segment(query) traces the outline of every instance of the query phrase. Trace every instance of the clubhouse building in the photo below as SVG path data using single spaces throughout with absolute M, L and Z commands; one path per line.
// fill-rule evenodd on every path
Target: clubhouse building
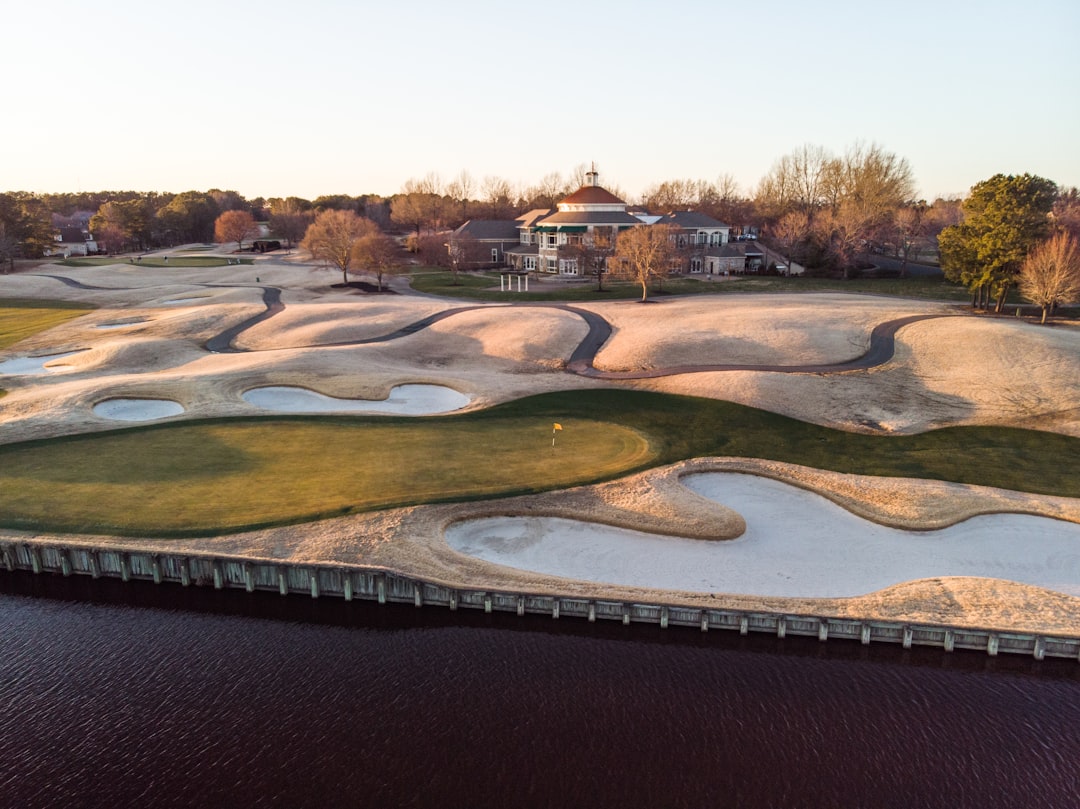
M 518 272 L 538 272 L 568 276 L 585 275 L 589 270 L 582 266 L 582 261 L 602 259 L 612 253 L 617 234 L 630 228 L 666 224 L 674 226 L 681 256 L 678 271 L 720 275 L 747 270 L 755 259 L 754 246 L 729 244 L 730 226 L 696 211 L 680 211 L 657 215 L 630 209 L 627 203 L 599 185 L 597 171 L 586 174 L 586 184 L 558 203 L 555 210 L 543 209 L 532 210 L 513 220 L 470 220 L 455 231 L 450 239 L 467 240 L 472 244 L 470 268 L 508 267 Z

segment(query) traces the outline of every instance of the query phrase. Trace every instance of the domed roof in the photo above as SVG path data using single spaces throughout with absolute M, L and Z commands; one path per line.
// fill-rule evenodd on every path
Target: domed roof
M 602 204 L 607 205 L 615 204 L 626 206 L 625 202 L 600 186 L 586 184 L 560 202 L 560 205 Z

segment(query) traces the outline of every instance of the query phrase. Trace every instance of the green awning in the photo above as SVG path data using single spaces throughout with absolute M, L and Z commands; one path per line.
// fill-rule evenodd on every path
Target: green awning
M 585 226 L 561 225 L 563 226 L 558 226 L 558 231 L 564 233 L 580 233 L 587 232 L 588 228 Z

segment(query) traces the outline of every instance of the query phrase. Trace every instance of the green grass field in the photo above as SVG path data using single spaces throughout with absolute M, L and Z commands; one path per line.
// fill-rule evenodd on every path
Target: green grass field
M 91 257 L 66 259 L 54 262 L 58 265 L 68 267 L 92 267 L 134 263 L 134 266 L 149 267 L 208 268 L 228 266 L 230 260 L 234 265 L 238 262 L 242 265 L 250 265 L 254 263 L 253 258 L 229 258 L 214 256 L 171 255 L 167 262 L 163 256 L 145 256 L 132 262 L 129 257 L 123 256 L 103 257 L 99 256 Z
M 31 335 L 48 329 L 85 314 L 95 308 L 91 305 L 56 301 L 43 301 L 28 299 L 12 299 L 0 298 L 0 349 L 4 349 Z
M 786 278 L 771 276 L 745 276 L 721 281 L 702 278 L 674 278 L 664 281 L 661 288 L 651 290 L 649 295 L 664 296 L 675 295 L 728 294 L 748 292 L 786 293 L 809 292 L 842 292 L 872 294 L 935 300 L 965 302 L 971 299 L 965 287 L 939 279 L 916 278 L 902 279 L 853 279 L 848 281 L 818 278 Z M 427 269 L 411 273 L 412 288 L 425 293 L 460 299 L 491 301 L 531 301 L 542 300 L 578 302 L 641 298 L 641 286 L 633 283 L 605 279 L 603 292 L 597 290 L 596 281 L 553 284 L 531 281 L 529 292 L 500 292 L 498 273 L 459 273 L 456 285 L 451 272 Z
M 1080 439 L 1039 432 L 997 428 L 950 428 L 907 437 L 877 437 L 839 432 L 754 409 L 715 400 L 616 390 L 546 393 L 476 413 L 430 418 L 323 417 L 222 420 L 138 428 L 0 447 L 0 525 L 10 528 L 166 536 L 230 532 L 250 527 L 293 523 L 398 505 L 500 497 L 616 478 L 637 470 L 692 457 L 718 455 L 767 458 L 844 472 L 950 480 L 1049 494 L 1080 497 Z M 553 421 L 564 426 L 551 448 Z

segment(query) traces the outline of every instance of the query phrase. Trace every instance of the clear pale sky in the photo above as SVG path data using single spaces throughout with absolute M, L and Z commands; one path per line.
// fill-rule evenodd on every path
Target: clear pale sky
M 962 193 L 995 173 L 1036 173 L 1065 186 L 1080 186 L 1080 4 L 1077 0 L 878 2 L 866 0 L 673 1 L 546 0 L 542 2 L 368 0 L 201 0 L 164 4 L 135 0 L 9 2 L 2 15 L 3 122 L 0 126 L 0 190 L 56 191 L 233 189 L 247 196 L 396 193 L 406 179 L 437 171 L 445 181 L 466 169 L 477 181 L 494 174 L 524 185 L 594 160 L 604 182 L 635 196 L 651 183 L 680 178 L 713 180 L 730 172 L 747 194 L 778 158 L 807 142 L 840 153 L 857 141 L 874 142 L 910 161 L 923 197 Z

